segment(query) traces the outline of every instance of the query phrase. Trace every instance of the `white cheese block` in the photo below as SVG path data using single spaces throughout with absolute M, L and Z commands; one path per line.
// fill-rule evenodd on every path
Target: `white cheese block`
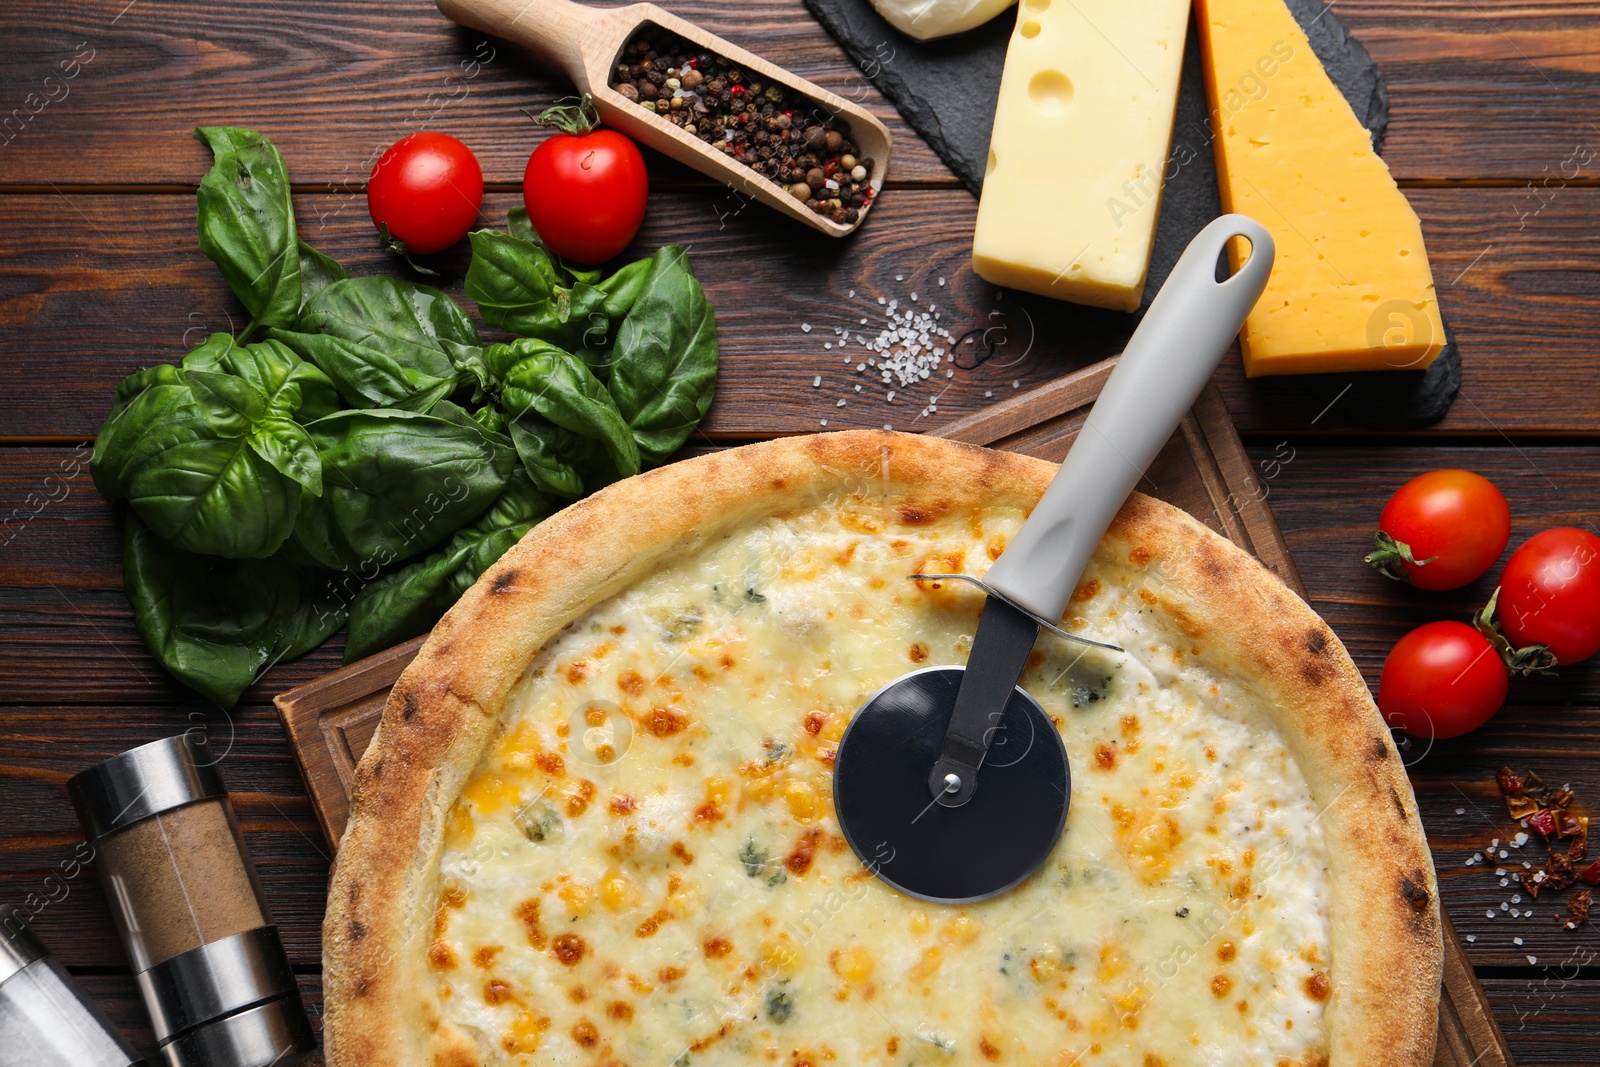
M 873 6 L 883 18 L 897 29 L 916 39 L 926 40 L 955 34 L 988 22 L 1013 4 L 1017 0 L 872 0 Z
M 1133 311 L 1139 306 L 1149 263 L 1174 120 L 1190 0 L 1023 0 L 1004 68 L 974 242 L 974 270 L 994 284 L 1097 306 Z

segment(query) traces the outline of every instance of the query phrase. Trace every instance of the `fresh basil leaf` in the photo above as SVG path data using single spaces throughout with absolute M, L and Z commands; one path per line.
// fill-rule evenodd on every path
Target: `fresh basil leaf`
M 335 281 L 347 279 L 349 275 L 345 268 L 335 260 L 320 252 L 302 239 L 296 242 L 300 261 L 301 285 L 301 309 L 319 292 Z
M 493 405 L 489 405 L 471 413 L 471 417 L 487 432 L 502 435 L 508 434 L 509 421 L 505 413 Z
M 281 474 L 291 479 L 315 496 L 320 496 L 323 490 L 321 460 L 308 431 L 289 417 L 269 416 L 254 423 L 250 428 L 249 441 L 251 448 Z
M 247 433 L 253 423 L 265 417 L 267 412 L 266 399 L 262 392 L 243 379 L 228 373 L 198 370 L 185 370 L 184 379 L 189 386 L 198 411 L 212 431 L 223 438 L 235 438 Z
M 611 321 L 622 321 L 648 283 L 654 261 L 653 257 L 631 262 L 620 268 L 609 277 L 598 283 L 598 287 L 604 295 L 603 312 Z
M 130 473 L 167 445 L 165 432 L 171 421 L 192 406 L 193 397 L 178 368 L 170 365 L 159 365 L 133 373 L 119 383 L 112 409 L 97 435 L 91 461 L 91 475 L 99 491 L 109 500 L 124 499 Z
M 470 233 L 472 255 L 465 281 L 465 294 L 476 303 L 484 322 L 520 336 L 532 336 L 534 330 L 547 329 L 556 321 L 551 304 L 562 281 L 551 256 L 538 244 L 494 230 L 481 230 Z
M 184 356 L 181 366 L 184 371 L 197 370 L 222 371 L 244 379 L 265 395 L 269 411 L 293 417 L 302 423 L 312 421 L 339 409 L 339 397 L 332 381 L 314 365 L 303 360 L 284 344 L 270 340 L 239 346 L 229 334 L 216 333 Z
M 517 470 L 489 510 L 473 525 L 458 532 L 442 550 L 404 568 L 389 573 L 365 585 L 352 602 L 345 662 L 353 661 L 428 631 L 478 577 L 541 519 L 550 513 L 551 507 L 526 474 Z
M 226 709 L 234 706 L 241 694 L 265 668 L 315 648 L 343 624 L 346 611 L 331 594 L 325 574 L 294 566 L 280 556 L 258 560 L 231 560 L 187 552 L 168 544 L 130 513 L 125 538 L 124 586 L 142 636 L 157 658 L 174 677 Z
M 108 499 L 126 499 L 152 531 L 189 551 L 232 558 L 263 558 L 274 553 L 293 530 L 302 487 L 255 452 L 250 439 L 251 426 L 267 416 L 260 391 L 238 377 L 220 372 L 164 368 L 136 375 L 119 390 L 119 403 L 98 442 L 92 466 L 97 485 Z
M 604 448 L 617 477 L 627 477 L 640 472 L 640 454 L 628 427 L 606 387 L 578 357 L 537 339 L 520 339 L 509 345 L 493 345 L 485 350 L 485 362 L 501 384 L 501 400 L 513 421 L 530 411 L 574 434 L 597 442 Z
M 528 411 L 509 421 L 508 430 L 523 468 L 540 489 L 559 497 L 576 498 L 585 493 L 584 477 L 569 457 L 581 449 L 596 451 L 603 460 L 603 452 L 595 444 L 557 426 L 533 411 Z
M 608 384 L 617 407 L 630 427 L 645 467 L 659 465 L 676 452 L 706 413 L 714 396 L 718 361 L 715 316 L 681 246 L 663 246 L 652 259 L 647 280 L 618 329 Z
M 507 229 L 512 236 L 536 245 L 545 251 L 563 274 L 570 281 L 582 281 L 592 284 L 597 283 L 603 275 L 603 270 L 597 267 L 591 268 L 578 267 L 551 251 L 534 228 L 525 207 L 512 207 L 508 212 Z
M 515 466 L 516 455 L 504 438 L 488 434 L 469 418 L 462 425 L 443 418 L 392 409 L 342 411 L 307 426 L 319 450 L 323 469 L 324 493 L 332 528 L 361 560 L 382 568 L 434 547 L 483 512 L 501 491 Z
M 324 371 L 347 403 L 356 407 L 396 407 L 423 412 L 458 388 L 458 377 L 451 353 L 480 345 L 476 330 L 456 303 L 439 290 L 400 279 L 376 276 L 334 281 L 308 301 L 297 331 L 275 330 L 269 334 Z
M 213 151 L 215 159 L 198 189 L 198 223 L 200 248 L 217 266 L 252 318 L 246 334 L 255 326 L 292 326 L 302 304 L 301 263 L 287 173 L 282 159 L 272 142 L 255 131 L 230 127 L 202 127 L 194 135 Z

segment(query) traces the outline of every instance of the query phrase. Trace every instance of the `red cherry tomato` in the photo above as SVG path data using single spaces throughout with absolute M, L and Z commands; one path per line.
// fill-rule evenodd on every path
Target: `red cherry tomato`
M 622 134 L 604 128 L 585 133 L 558 132 L 546 139 L 532 152 L 525 170 L 523 192 L 530 223 L 550 249 L 563 258 L 587 265 L 599 264 L 619 254 L 637 233 L 645 213 L 648 185 L 643 157 L 634 143 Z
M 1534 535 L 1513 553 L 1502 574 L 1496 611 L 1503 633 L 1515 646 L 1547 645 L 1559 664 L 1573 664 L 1600 652 L 1600 538 L 1585 530 L 1559 526 Z
M 1486 572 L 1504 550 L 1510 534 L 1510 510 L 1502 493 L 1485 478 L 1467 470 L 1443 469 L 1423 474 L 1404 484 L 1390 499 L 1381 513 L 1376 550 L 1366 558 L 1383 574 L 1428 590 L 1448 590 L 1463 586 Z
M 469 148 L 463 142 L 444 134 L 426 131 L 406 136 L 384 152 L 374 167 L 368 183 L 369 210 L 375 225 L 385 225 L 389 234 L 404 243 L 405 251 L 418 254 L 436 253 L 459 241 L 475 223 L 483 198 L 482 168 Z
M 1503 704 L 1509 688 L 1509 674 L 1498 653 L 1486 638 L 1471 626 L 1450 619 L 1426 624 L 1405 635 L 1391 651 L 1383 666 L 1377 705 L 1389 725 L 1419 737 L 1447 738 L 1461 736 L 1485 724 Z

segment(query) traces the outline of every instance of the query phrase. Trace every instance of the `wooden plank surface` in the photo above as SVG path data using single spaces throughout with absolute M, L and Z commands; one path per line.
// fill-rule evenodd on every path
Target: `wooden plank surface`
M 841 243 L 755 207 L 730 215 L 727 199 L 697 186 L 655 195 L 635 252 L 669 242 L 685 242 L 718 316 L 723 365 L 717 399 L 701 431 L 712 437 L 747 437 L 830 428 L 882 426 L 923 430 L 981 410 L 1013 389 L 1034 387 L 1118 351 L 1131 326 L 1127 316 L 995 289 L 971 273 L 969 255 L 976 201 L 963 190 L 899 189 L 886 193 L 857 238 Z M 186 194 L 0 195 L 0 327 L 10 342 L 0 368 L 5 434 L 20 437 L 93 435 L 103 419 L 117 381 L 140 366 L 173 361 L 212 331 L 243 326 L 235 300 L 194 242 L 194 197 Z M 1600 209 L 1600 188 L 1569 188 L 1519 231 L 1515 213 L 1526 194 L 1516 188 L 1414 189 L 1410 195 L 1424 222 L 1443 303 L 1464 352 L 1463 394 L 1436 432 L 1479 435 L 1600 433 L 1600 369 L 1594 357 L 1600 293 L 1592 260 Z M 871 358 L 854 336 L 874 337 L 887 321 L 882 298 L 907 306 L 936 306 L 940 324 L 956 335 L 996 328 L 997 357 L 974 369 L 900 389 L 891 404 L 881 383 L 844 362 L 835 328 L 850 327 L 850 354 Z M 1236 354 L 1228 356 L 1218 377 L 1227 405 L 1245 434 L 1351 434 L 1345 412 L 1355 401 L 1332 404 L 1289 377 L 1246 382 Z M 389 272 L 362 204 L 339 215 L 344 194 L 300 194 L 295 202 L 305 236 L 359 274 Z M 466 251 L 442 257 L 446 288 L 460 298 Z M 501 220 L 518 195 L 488 197 L 485 217 Z M 178 145 L 197 175 L 206 167 L 198 144 Z M 937 412 L 920 413 L 937 396 Z
M 571 89 L 546 68 L 501 42 L 455 28 L 426 1 L 353 0 L 311 5 L 249 0 L 227 7 L 176 0 L 95 0 L 64 7 L 49 0 L 11 0 L 0 13 L 0 31 L 7 41 L 7 109 L 22 105 L 28 91 L 52 97 L 0 156 L 0 185 L 195 183 L 182 146 L 194 125 L 225 123 L 259 127 L 279 141 L 300 183 L 360 184 L 381 148 L 410 130 L 428 127 L 463 132 L 495 181 L 518 181 L 535 133 L 517 108 L 541 106 Z M 1574 137 L 1575 118 L 1600 118 L 1600 7 L 1590 0 L 1551 5 L 1528 0 L 1483 5 L 1472 0 L 1340 0 L 1336 8 L 1385 71 L 1396 105 L 1386 159 L 1401 180 L 1498 179 L 1544 181 L 1592 131 Z M 894 180 L 954 184 L 951 176 L 795 0 L 681 0 L 671 10 L 849 99 L 861 101 L 890 126 L 898 141 Z M 73 79 L 46 87 L 43 78 L 79 52 L 92 57 Z
M 381 270 L 358 185 L 374 152 L 412 128 L 440 128 L 465 137 L 484 159 L 496 219 L 513 195 L 534 135 L 516 110 L 566 91 L 529 60 L 447 25 L 426 0 L 332 0 L 310 7 L 273 0 L 96 0 L 68 6 L 13 0 L 0 16 L 0 196 L 0 670 L 0 900 L 41 902 L 36 927 L 148 1051 L 148 1034 L 95 878 L 46 881 L 80 839 L 62 791 L 65 777 L 94 760 L 201 722 L 236 741 L 224 771 L 313 1009 L 327 848 L 268 697 L 337 666 L 342 640 L 269 674 L 230 717 L 211 712 L 164 677 L 143 648 L 120 590 L 120 545 L 111 510 L 96 497 L 75 446 L 98 427 L 115 381 L 136 366 L 171 360 L 237 309 L 194 243 L 192 190 L 207 162 L 188 130 L 202 123 L 256 124 L 284 145 L 305 234 L 365 274 Z M 1337 9 L 1385 69 L 1394 103 L 1386 155 L 1423 219 L 1441 295 L 1466 355 L 1464 395 L 1434 434 L 1374 439 L 1291 379 L 1245 382 L 1232 362 L 1217 379 L 1310 592 L 1373 685 L 1392 641 L 1422 620 L 1463 616 L 1488 587 L 1430 597 L 1372 577 L 1358 561 L 1368 527 L 1389 491 L 1407 476 L 1440 465 L 1478 468 L 1507 490 L 1521 537 L 1554 522 L 1595 523 L 1600 432 L 1600 290 L 1593 264 L 1600 201 L 1600 6 L 1593 0 L 1339 0 Z M 1018 364 L 958 372 L 936 415 L 916 417 L 927 397 L 893 415 L 898 428 L 932 428 L 984 410 L 1011 390 L 1044 383 L 1118 350 L 1128 327 L 1122 317 L 997 298 L 965 268 L 973 203 L 793 0 L 689 1 L 668 6 L 875 110 L 899 135 L 892 186 L 859 236 L 841 246 L 730 208 L 682 167 L 653 161 L 652 214 L 642 241 L 690 240 L 726 331 L 723 385 L 707 431 L 723 443 L 817 426 L 881 425 L 875 405 L 831 406 L 853 384 L 843 366 L 816 392 L 809 385 L 834 356 L 798 324 L 877 315 L 876 295 L 900 298 L 944 274 L 951 312 L 964 326 L 1034 325 L 1035 344 Z M 1528 1067 L 1600 1063 L 1600 948 L 1593 924 L 1572 935 L 1541 914 L 1515 923 L 1485 917 L 1505 895 L 1495 878 L 1462 863 L 1502 819 L 1491 776 L 1507 760 L 1600 796 L 1600 671 L 1592 665 L 1514 687 L 1510 706 L 1472 738 L 1407 753 L 1449 909 L 1518 1061 Z M 93 53 L 67 86 L 43 81 L 64 60 Z M 465 257 L 444 258 L 456 293 Z

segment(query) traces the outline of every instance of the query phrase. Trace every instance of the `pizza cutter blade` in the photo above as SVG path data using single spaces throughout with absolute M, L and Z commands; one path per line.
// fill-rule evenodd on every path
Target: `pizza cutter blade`
M 976 582 L 987 594 L 966 666 L 931 667 L 899 678 L 868 700 L 853 718 L 839 744 L 834 771 L 834 802 L 843 833 L 862 862 L 886 883 L 916 898 L 962 904 L 994 897 L 1020 884 L 1044 863 L 1064 828 L 1070 796 L 1070 770 L 1060 732 L 1037 702 L 1017 684 L 1042 627 L 1070 640 L 1116 649 L 1111 645 L 1067 634 L 1056 625 L 1088 561 L 1120 507 L 1198 396 L 1265 287 L 1274 256 L 1273 240 L 1263 227 L 1245 216 L 1229 215 L 1215 220 L 1193 239 L 1132 337 L 1060 469 L 1032 514 L 982 580 L 962 575 L 913 576 Z M 1249 257 L 1231 277 L 1217 281 L 1218 258 L 1236 236 L 1249 242 Z

